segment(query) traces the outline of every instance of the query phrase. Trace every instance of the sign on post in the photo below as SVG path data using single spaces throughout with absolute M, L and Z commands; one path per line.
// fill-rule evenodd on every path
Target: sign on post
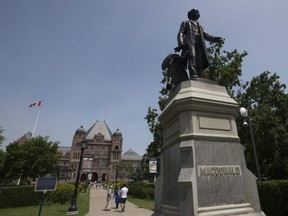
M 151 158 L 149 161 L 149 173 L 157 173 L 157 159 L 155 158 Z
M 35 192 L 43 192 L 42 198 L 41 200 L 40 207 L 39 211 L 38 216 L 41 216 L 42 214 L 42 208 L 45 198 L 45 193 L 48 191 L 54 191 L 56 190 L 57 182 L 57 177 L 47 176 L 43 177 L 41 177 L 37 178 L 37 182 L 34 189 Z
M 36 183 L 34 191 L 39 192 L 54 191 L 56 190 L 57 182 L 57 177 L 40 177 L 37 179 L 37 183 Z

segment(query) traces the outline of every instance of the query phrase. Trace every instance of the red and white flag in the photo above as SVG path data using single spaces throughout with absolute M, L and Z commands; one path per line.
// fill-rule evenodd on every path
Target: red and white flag
M 42 101 L 38 101 L 40 102 L 33 102 L 32 105 L 31 103 L 29 107 L 36 106 L 42 106 Z

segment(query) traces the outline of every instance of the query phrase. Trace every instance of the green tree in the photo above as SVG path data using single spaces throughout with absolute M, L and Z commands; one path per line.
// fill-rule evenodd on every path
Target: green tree
M 1 145 L 5 139 L 5 137 L 1 134 L 5 131 L 0 127 L 0 147 Z
M 163 143 L 162 138 L 163 140 L 163 135 L 162 128 L 158 120 L 158 116 L 157 109 L 153 109 L 150 107 L 149 106 L 147 116 L 144 118 L 146 119 L 149 126 L 150 131 L 153 135 L 153 142 L 151 142 L 146 150 L 147 153 L 149 157 L 156 157 L 157 155 L 157 147 L 162 147 Z
M 1 149 L 0 150 L 0 173 L 1 171 L 4 167 L 5 156 L 5 152 Z M 1 146 L 1 145 L 5 139 L 5 138 L 2 134 L 4 130 L 0 127 L 0 148 Z
M 121 179 L 131 179 L 133 175 L 134 171 L 133 165 L 130 163 L 125 163 L 121 162 L 117 164 L 117 177 Z
M 279 81 L 279 76 L 275 73 L 271 75 L 271 72 L 266 71 L 255 77 L 244 85 L 242 90 L 238 92 L 237 99 L 240 105 L 248 109 L 249 117 L 252 122 L 253 130 L 261 174 L 265 177 L 276 179 L 283 179 L 288 177 L 288 111 L 288 97 L 285 91 L 286 86 Z M 246 154 L 247 167 L 255 173 L 255 160 L 250 142 L 249 132 L 243 124 L 243 118 L 239 117 L 237 123 L 241 142 L 246 148 L 245 154 Z
M 54 142 L 48 141 L 48 137 L 42 137 L 40 136 L 26 141 L 24 144 L 20 145 L 16 142 L 12 143 L 7 146 L 6 153 L 5 166 L 0 175 L 6 182 L 10 182 L 17 179 L 21 178 L 21 183 L 28 179 L 32 180 L 36 178 L 53 172 L 53 168 L 58 162 L 58 142 Z
M 218 85 L 225 86 L 230 96 L 234 97 L 234 90 L 242 86 L 241 80 L 242 72 L 242 67 L 243 59 L 249 54 L 245 51 L 240 53 L 235 49 L 229 52 L 230 51 L 223 50 L 224 42 L 215 43 L 209 45 L 211 46 L 207 49 L 210 64 L 208 68 L 203 72 L 203 78 L 207 78 L 207 79 L 215 81 Z

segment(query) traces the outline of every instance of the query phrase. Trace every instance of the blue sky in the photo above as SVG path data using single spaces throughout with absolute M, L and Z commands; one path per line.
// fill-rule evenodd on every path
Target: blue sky
M 287 65 L 288 1 L 282 0 L 271 1 L 255 0 L 244 1 L 240 0 L 200 0 L 196 1 L 180 0 L 101 0 L 0 0 L 0 125 L 4 130 L 5 141 L 2 148 L 17 139 L 27 132 L 33 130 L 39 107 L 28 107 L 33 102 L 43 100 L 43 104 L 36 129 L 35 135 L 48 136 L 50 141 L 60 141 L 62 146 L 70 146 L 76 129 L 83 125 L 87 131 L 97 120 L 105 120 L 112 132 L 119 128 L 124 138 L 124 152 L 131 148 L 142 156 L 152 139 L 145 118 L 149 105 L 156 108 L 161 87 L 161 62 L 177 45 L 176 37 L 181 21 L 186 20 L 188 11 L 195 7 L 199 9 L 201 16 L 199 21 L 210 34 L 225 37 L 224 49 L 230 51 L 236 48 L 239 52 L 248 51 L 248 56 L 244 59 L 243 70 L 243 80 L 247 81 L 267 70 L 278 74 L 282 83 L 287 84 L 288 79 L 285 73 Z

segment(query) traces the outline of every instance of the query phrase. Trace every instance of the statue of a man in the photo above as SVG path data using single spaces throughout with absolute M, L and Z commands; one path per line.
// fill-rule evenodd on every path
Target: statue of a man
M 208 57 L 206 48 L 205 44 L 205 40 L 212 42 L 219 42 L 225 39 L 220 37 L 216 37 L 208 34 L 198 22 L 200 15 L 199 10 L 194 8 L 188 12 L 188 20 L 182 22 L 177 36 L 178 43 L 178 47 L 175 48 L 175 51 L 178 52 L 182 49 L 181 56 L 185 61 L 183 61 L 184 69 L 188 67 L 190 79 L 201 77 L 202 71 L 206 69 L 209 65 Z

